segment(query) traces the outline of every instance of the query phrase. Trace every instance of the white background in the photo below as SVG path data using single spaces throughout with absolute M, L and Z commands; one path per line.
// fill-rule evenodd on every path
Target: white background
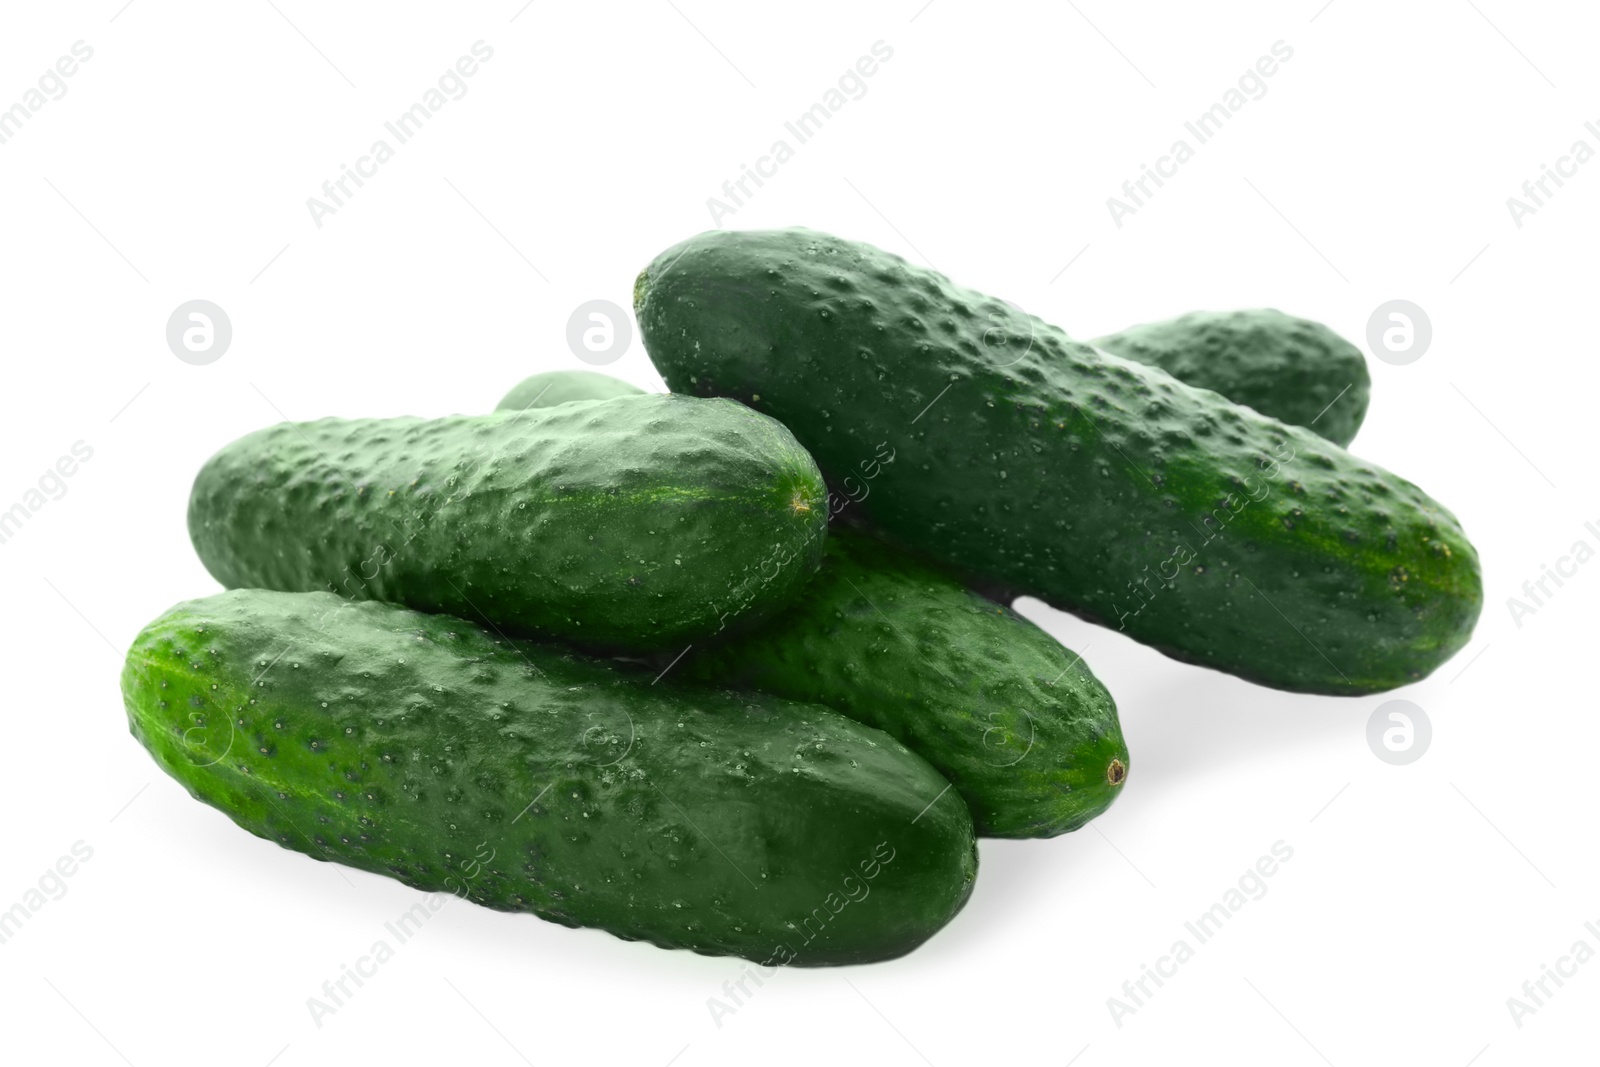
M 1600 922 L 1594 824 L 1596 728 L 1593 636 L 1600 563 L 1590 563 L 1519 621 L 1506 602 L 1600 523 L 1594 476 L 1596 231 L 1600 162 L 1584 167 L 1518 228 L 1505 202 L 1600 120 L 1594 14 L 1583 5 L 1475 0 L 1002 5 L 958 0 L 760 5 L 714 2 L 416 4 L 102 0 L 6 7 L 0 35 L 0 107 L 12 105 L 79 39 L 94 56 L 0 151 L 0 309 L 6 378 L 0 510 L 19 502 L 78 440 L 94 454 L 1 550 L 6 664 L 0 910 L 20 901 L 79 840 L 93 854 L 0 950 L 0 1056 L 9 1062 L 254 1065 L 371 1062 L 718 1064 L 752 1063 L 1487 1064 L 1591 1062 L 1600 962 L 1586 964 L 1518 1028 L 1505 1002 Z M 1381 763 L 1365 742 L 1366 720 L 1390 695 L 1343 700 L 1283 694 L 1187 666 L 1028 601 L 1023 609 L 1085 657 L 1118 698 L 1133 761 L 1124 797 L 1089 829 L 1049 842 L 983 842 L 976 893 L 950 927 L 905 960 L 845 970 L 784 971 L 717 1026 L 706 1004 L 742 966 L 452 902 L 320 1028 L 305 1004 L 420 897 L 395 882 L 313 861 L 247 835 L 164 777 L 128 734 L 116 683 L 122 652 L 141 626 L 176 601 L 216 590 L 188 547 L 183 516 L 192 473 L 223 442 L 281 418 L 479 411 L 532 371 L 580 366 L 564 342 L 568 314 L 594 297 L 628 306 L 633 274 L 664 246 L 713 225 L 706 203 L 881 39 L 894 55 L 724 226 L 805 225 L 880 244 L 1089 336 L 1199 308 L 1278 306 L 1363 341 L 1373 308 L 1404 297 L 1430 314 L 1433 345 L 1410 366 L 1372 360 L 1372 411 L 1352 450 L 1414 480 L 1456 512 L 1482 552 L 1487 602 L 1472 644 L 1433 677 L 1403 693 L 1432 719 L 1433 746 L 1409 767 Z M 1116 227 L 1105 203 L 1281 39 L 1294 57 L 1145 207 Z M 495 51 L 467 87 L 319 229 L 305 206 L 481 38 Z M 1106 1004 L 1281 839 L 1294 858 L 1121 1027 Z M 233 320 L 232 348 L 208 367 L 180 363 L 163 336 L 172 309 L 195 297 L 217 301 Z M 661 389 L 638 340 L 609 371 Z

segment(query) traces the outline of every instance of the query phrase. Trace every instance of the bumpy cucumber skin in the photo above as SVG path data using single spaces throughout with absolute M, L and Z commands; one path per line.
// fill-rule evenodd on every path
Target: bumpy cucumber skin
M 628 383 L 602 373 L 579 370 L 564 370 L 539 373 L 525 379 L 510 390 L 497 406 L 495 410 L 516 410 L 549 407 L 575 400 L 603 400 L 626 395 L 642 395 L 644 391 Z
M 140 632 L 128 655 L 121 682 L 132 732 L 168 774 L 247 830 L 290 849 L 395 878 L 420 890 L 453 892 L 479 904 L 701 953 L 807 966 L 869 962 L 904 955 L 949 921 L 967 900 L 976 872 L 975 838 L 964 803 L 931 767 L 893 739 L 821 707 L 748 694 L 676 689 L 550 645 L 501 638 L 461 620 L 326 594 L 236 590 L 178 605 Z
M 1370 379 L 1362 351 L 1323 324 L 1267 309 L 1227 312 L 1197 312 L 1160 322 L 1136 326 L 1089 342 L 1094 346 L 1121 357 L 1160 368 L 1192 387 L 1208 389 L 1280 421 L 1307 428 L 1339 446 L 1349 446 L 1365 417 L 1370 397 Z
M 1111 806 L 1127 776 L 1129 759 L 1113 699 L 1080 658 L 1023 617 L 970 591 L 950 576 L 866 533 L 846 527 L 831 529 L 821 571 L 779 615 L 747 634 L 693 650 L 676 663 L 661 655 L 672 676 L 821 704 L 889 734 L 925 758 L 962 793 L 981 836 L 1008 838 L 1050 837 L 1077 829 Z M 523 382 L 544 403 L 609 398 L 621 382 L 602 374 L 581 371 L 554 402 L 547 380 L 562 371 Z
M 893 736 L 929 761 L 964 796 L 981 835 L 1014 838 L 1048 837 L 1077 829 L 1109 807 L 1121 790 L 1130 761 L 1113 700 L 1080 657 L 1010 610 L 969 591 L 954 579 L 860 531 L 836 528 L 830 535 L 822 570 L 788 609 L 753 632 L 693 652 L 675 669 L 685 678 L 823 704 Z
M 647 650 L 682 645 L 763 616 L 789 601 L 820 564 L 827 517 L 826 488 L 812 459 L 783 426 L 736 403 L 669 395 L 647 395 L 536 410 L 427 420 L 402 418 L 280 424 L 239 439 L 212 457 L 196 477 L 189 506 L 189 532 L 201 560 L 222 585 L 297 591 L 327 589 L 357 599 L 379 599 L 604 648 Z
M 1032 316 L 874 248 L 806 230 L 704 233 L 666 251 L 637 278 L 634 301 L 643 337 L 656 366 L 674 391 L 737 397 L 786 423 L 835 480 L 888 441 L 897 457 L 857 507 L 862 518 L 990 588 L 1031 595 L 1112 627 L 1179 659 L 1287 690 L 1349 695 L 1386 690 L 1422 679 L 1467 642 L 1483 601 L 1477 554 L 1452 515 L 1415 486 L 1321 439 L 1141 364 L 1096 352 Z

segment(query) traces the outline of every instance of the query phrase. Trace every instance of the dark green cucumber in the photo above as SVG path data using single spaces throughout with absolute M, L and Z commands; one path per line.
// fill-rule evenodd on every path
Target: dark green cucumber
M 736 403 L 669 395 L 643 395 L 536 410 L 428 420 L 405 418 L 279 424 L 231 443 L 209 460 L 194 481 L 188 527 L 201 560 L 223 585 L 296 591 L 326 589 L 354 598 L 385 600 L 602 647 L 637 650 L 677 646 L 766 615 L 791 599 L 819 565 L 826 526 L 825 487 L 811 458 L 783 426 Z
M 977 866 L 973 828 L 964 803 L 926 762 L 886 735 L 821 707 L 754 695 L 651 686 L 651 678 L 548 645 L 502 638 L 459 619 L 325 594 L 237 590 L 178 605 L 140 632 L 128 655 L 121 682 L 132 732 L 166 772 L 245 829 L 290 849 L 395 878 L 410 886 L 669 947 L 796 965 L 850 964 L 890 958 L 909 952 L 951 919 L 970 894 Z
M 575 400 L 603 400 L 626 395 L 642 395 L 644 391 L 626 382 L 598 372 L 579 370 L 564 370 L 539 373 L 525 379 L 510 390 L 497 406 L 495 410 L 515 410 L 549 407 Z
M 1112 698 L 1079 657 L 1012 611 L 969 591 L 949 576 L 863 533 L 846 528 L 831 532 L 822 569 L 791 607 L 753 632 L 692 651 L 676 669 L 680 677 L 823 704 L 892 735 L 929 761 L 964 796 L 980 834 L 997 837 L 1047 837 L 1077 829 L 1111 805 L 1128 771 L 1128 755 Z
M 821 571 L 780 615 L 749 633 L 696 648 L 678 662 L 662 662 L 678 677 L 826 705 L 858 721 L 885 731 L 928 760 L 965 797 L 980 835 L 997 837 L 1047 837 L 1077 829 L 1111 805 L 1126 777 L 1129 759 L 1113 699 L 1078 656 L 1012 611 L 971 592 L 954 579 L 869 535 L 847 527 L 831 530 Z M 562 400 L 606 399 L 620 382 L 601 374 L 582 371 Z
M 1362 351 L 1326 326 L 1269 309 L 1223 313 L 1195 312 L 1170 320 L 1133 327 L 1089 342 L 1094 346 L 1124 358 L 1160 368 L 1189 385 L 1213 391 L 1281 421 L 1310 429 L 1336 444 L 1346 447 L 1357 433 L 1369 404 L 1370 380 Z
M 1038 319 L 877 249 L 807 230 L 704 233 L 666 251 L 637 278 L 636 315 L 653 362 L 674 391 L 737 397 L 787 424 L 831 479 L 839 479 L 887 444 L 897 457 L 854 508 L 861 519 L 990 588 L 1028 594 L 1118 629 L 1175 657 L 1289 690 L 1341 694 L 1376 692 L 1422 679 L 1467 642 L 1482 605 L 1477 554 L 1453 515 L 1411 483 L 1355 457 L 1306 429 L 1290 426 L 1138 363 L 1096 352 Z

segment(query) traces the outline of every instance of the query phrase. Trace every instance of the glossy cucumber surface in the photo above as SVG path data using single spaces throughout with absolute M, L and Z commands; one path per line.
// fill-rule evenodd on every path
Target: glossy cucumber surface
M 903 955 L 948 922 L 968 898 L 977 866 L 972 824 L 963 801 L 929 765 L 892 738 L 826 709 L 770 697 L 651 684 L 651 677 L 546 644 L 506 639 L 463 620 L 327 594 L 236 590 L 175 606 L 139 633 L 128 654 L 121 683 L 132 732 L 167 773 L 248 831 L 293 850 L 395 878 L 420 890 L 451 892 L 483 905 L 703 953 L 737 955 L 768 964 L 824 965 L 867 962 Z
M 460 615 L 489 625 L 606 648 L 647 650 L 684 644 L 767 615 L 791 599 L 819 565 L 826 529 L 825 486 L 812 458 L 779 423 L 731 401 L 668 395 L 641 395 L 534 410 L 434 419 L 335 419 L 275 425 L 228 444 L 205 464 L 193 484 L 187 525 L 200 559 L 223 586 L 300 591 L 321 590 Z
M 944 562 L 984 589 L 1032 596 L 1120 630 L 1172 656 L 1288 690 L 1354 695 L 1394 688 L 1425 677 L 1466 643 L 1483 604 L 1477 553 L 1452 514 L 1412 483 L 1344 451 L 1311 431 L 1285 424 L 1150 367 L 1096 351 L 1032 316 L 878 249 L 811 231 L 706 232 L 664 252 L 637 277 L 634 305 L 649 355 L 674 391 L 737 398 L 786 424 L 836 484 L 887 441 L 898 457 L 856 507 L 860 518 L 895 540 Z

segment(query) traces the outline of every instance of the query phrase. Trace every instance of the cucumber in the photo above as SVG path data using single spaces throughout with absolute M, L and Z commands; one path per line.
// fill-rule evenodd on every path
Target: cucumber
M 1269 309 L 1225 313 L 1195 312 L 1165 321 L 1137 326 L 1091 341 L 1092 345 L 1115 355 L 1159 368 L 1193 387 L 1208 389 L 1286 423 L 1305 427 L 1338 445 L 1347 446 L 1357 433 L 1369 404 L 1370 380 L 1362 351 L 1324 325 Z
M 1127 775 L 1129 759 L 1113 699 L 1078 656 L 1014 612 L 965 589 L 959 582 L 862 532 L 843 527 L 830 533 L 822 570 L 782 614 L 754 631 L 691 652 L 677 669 L 681 677 L 823 704 L 895 737 L 930 762 L 965 798 L 980 835 L 1010 838 L 1048 837 L 1077 829 L 1111 805 Z
M 288 848 L 492 907 L 696 952 L 807 966 L 859 963 L 902 956 L 955 916 L 971 892 L 977 864 L 972 823 L 962 800 L 929 765 L 890 737 L 821 707 L 726 691 L 677 689 L 552 645 L 502 638 L 462 620 L 328 594 L 236 590 L 178 605 L 141 631 L 128 653 L 121 683 L 132 732 L 167 773 L 248 831 Z
M 535 374 L 525 379 L 510 390 L 497 406 L 495 410 L 515 410 L 549 407 L 575 400 L 603 400 L 626 395 L 643 395 L 644 391 L 616 378 L 597 372 L 578 370 L 564 370 Z
M 736 397 L 784 422 L 836 482 L 887 445 L 897 458 L 854 508 L 860 517 L 902 544 L 927 553 L 985 588 L 1029 595 L 1117 629 L 1176 658 L 1286 690 L 1349 695 L 1390 689 L 1425 677 L 1466 643 L 1483 604 L 1477 554 L 1452 514 L 1414 485 L 1319 438 L 1159 371 L 1073 342 L 1055 327 L 877 249 L 806 230 L 704 233 L 666 251 L 636 279 L 635 304 L 643 341 L 673 391 Z
M 734 402 L 667 395 L 643 395 L 536 410 L 427 420 L 402 418 L 279 424 L 229 444 L 207 462 L 195 480 L 189 506 L 189 530 L 200 559 L 223 586 L 301 591 L 327 589 L 352 598 L 385 600 L 605 648 L 644 650 L 678 646 L 764 616 L 789 600 L 819 566 L 827 518 L 826 489 L 811 458 L 783 426 Z
M 1047 837 L 1077 829 L 1111 805 L 1128 773 L 1129 758 L 1112 697 L 1079 658 L 1026 619 L 970 591 L 942 572 L 857 530 L 846 527 L 831 530 L 821 571 L 781 614 L 748 634 L 722 640 L 657 665 L 683 678 L 821 704 L 893 736 L 930 762 L 964 796 L 980 835 L 1010 838 Z M 621 382 L 594 372 L 580 372 L 565 399 L 606 399 Z

